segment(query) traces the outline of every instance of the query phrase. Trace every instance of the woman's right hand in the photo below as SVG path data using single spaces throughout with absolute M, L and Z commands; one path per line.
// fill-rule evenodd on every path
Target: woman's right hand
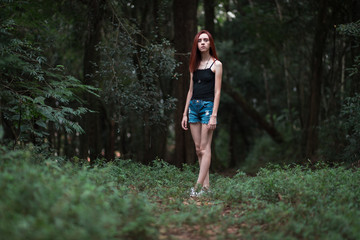
M 188 117 L 185 115 L 184 114 L 182 120 L 181 125 L 184 130 L 188 130 L 187 123 L 188 125 Z

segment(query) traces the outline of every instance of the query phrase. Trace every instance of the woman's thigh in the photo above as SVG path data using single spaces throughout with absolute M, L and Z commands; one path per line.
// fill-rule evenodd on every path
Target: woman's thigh
M 211 149 L 211 143 L 213 134 L 213 130 L 208 128 L 206 124 L 194 123 L 190 123 L 190 128 L 193 140 L 195 144 L 195 147 L 198 149 L 208 150 Z
M 211 145 L 213 133 L 213 130 L 208 128 L 207 125 L 208 124 L 202 124 L 201 131 L 201 140 L 200 145 L 201 149 L 207 150 L 211 150 Z
M 201 140 L 202 124 L 198 123 L 190 123 L 190 129 L 194 143 L 196 148 L 200 148 Z

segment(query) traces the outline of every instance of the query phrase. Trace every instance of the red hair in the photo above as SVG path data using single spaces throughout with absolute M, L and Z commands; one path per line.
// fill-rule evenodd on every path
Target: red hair
M 206 30 L 202 30 L 195 35 L 193 44 L 190 56 L 189 70 L 190 72 L 194 72 L 198 67 L 200 63 L 201 59 L 201 55 L 199 50 L 198 47 L 198 40 L 200 35 L 204 33 L 208 35 L 210 43 L 210 55 L 216 59 L 218 59 L 216 52 L 214 41 L 212 35 Z

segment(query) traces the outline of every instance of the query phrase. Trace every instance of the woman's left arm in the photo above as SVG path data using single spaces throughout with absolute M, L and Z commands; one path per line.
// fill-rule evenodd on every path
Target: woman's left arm
M 220 61 L 216 61 L 214 64 L 215 80 L 214 99 L 213 111 L 211 117 L 210 115 L 210 120 L 208 126 L 211 129 L 215 129 L 216 127 L 217 119 L 217 115 L 220 99 L 221 91 L 222 73 L 223 71 L 222 64 Z

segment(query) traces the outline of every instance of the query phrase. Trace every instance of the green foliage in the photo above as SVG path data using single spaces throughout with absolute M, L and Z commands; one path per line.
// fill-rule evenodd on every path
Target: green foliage
M 360 37 L 360 21 L 359 21 L 351 23 L 345 24 L 343 24 L 339 25 L 338 30 L 341 34 L 358 38 Z
M 77 118 L 89 110 L 81 106 L 82 102 L 80 95 L 83 92 L 87 91 L 95 94 L 96 88 L 84 85 L 77 79 L 71 76 L 65 74 L 64 68 L 61 64 L 53 67 L 47 65 L 47 60 L 42 54 L 41 48 L 27 40 L 19 38 L 21 27 L 17 25 L 11 20 L 7 20 L 0 25 L 0 68 L 1 86 L 2 90 L 0 94 L 2 119 L 2 124 L 7 130 L 8 134 L 7 138 L 22 142 L 31 141 L 41 142 L 43 138 L 47 135 L 47 128 L 49 123 L 53 123 L 56 129 L 62 128 L 67 132 L 75 131 L 82 134 L 83 130 L 77 122 Z
M 28 150 L 23 150 L 7 152 L 3 147 L 1 151 L 0 167 L 1 171 L 0 178 L 0 191 L 2 195 L 0 203 L 0 209 L 2 213 L 0 217 L 0 231 L 2 238 L 7 239 L 114 239 L 118 238 L 135 239 L 156 239 L 157 231 L 154 225 L 155 219 L 152 213 L 154 206 L 141 194 L 135 195 L 128 192 L 126 187 L 117 182 L 117 178 L 112 174 L 115 167 L 111 165 L 101 168 L 78 167 L 68 163 L 61 167 L 54 161 L 49 159 L 39 165 L 33 163 L 32 159 L 38 157 Z
M 341 112 L 341 117 L 343 121 L 342 127 L 345 131 L 346 135 L 346 140 L 347 140 L 343 155 L 343 159 L 350 161 L 350 162 L 359 161 L 360 157 L 360 99 L 360 94 L 355 94 L 355 96 L 347 98 L 344 103 Z
M 359 46 L 360 40 L 360 19 L 359 21 L 351 23 L 345 24 L 341 24 L 338 28 L 338 32 L 343 35 L 350 37 L 352 37 L 353 40 L 357 42 L 356 48 L 360 47 Z M 354 57 L 354 61 L 353 66 L 347 69 L 349 73 L 349 78 L 351 78 L 355 80 L 353 81 L 358 81 L 360 74 L 360 55 L 358 55 Z
M 300 138 L 300 130 L 289 124 L 287 117 L 289 113 L 285 110 L 281 115 L 277 116 L 273 116 L 274 118 L 275 125 L 280 132 L 281 132 L 284 139 L 284 142 L 280 144 L 273 141 L 269 135 L 264 135 L 257 137 L 252 146 L 246 158 L 244 163 L 241 167 L 242 170 L 248 173 L 256 173 L 260 168 L 268 165 L 269 163 L 274 164 L 288 164 L 292 163 L 296 161 L 295 159 L 301 159 L 301 152 L 299 140 Z
M 276 165 L 260 171 L 256 177 L 248 177 L 240 171 L 233 179 L 219 179 L 216 183 L 216 198 L 223 199 L 232 204 L 240 203 L 243 213 L 235 222 L 240 226 L 245 225 L 249 227 L 243 230 L 247 237 L 252 238 L 281 239 L 344 239 L 355 239 L 360 230 L 360 225 L 356 219 L 360 216 L 360 207 L 359 203 L 360 193 L 357 184 L 360 179 L 359 171 L 347 170 L 341 167 L 337 168 L 330 168 L 325 165 L 320 165 L 314 170 L 304 167 L 297 166 L 282 168 Z M 263 226 L 258 228 L 253 226 Z
M 342 102 L 339 116 L 334 116 L 326 121 L 322 131 L 328 134 L 331 138 L 324 136 L 323 138 L 327 140 L 323 150 L 324 154 L 327 158 L 350 163 L 358 162 L 360 151 L 359 145 L 360 141 L 360 127 L 359 123 L 360 117 L 359 110 L 360 112 L 360 94 L 350 92 L 345 94 L 345 96 L 349 96 Z M 359 45 L 360 35 L 360 21 L 349 23 L 336 26 L 338 32 L 346 37 L 350 38 Z M 352 66 L 346 69 L 348 73 L 347 82 L 358 82 L 360 70 L 360 56 L 355 56 Z M 353 47 L 358 48 L 356 44 Z
M 10 150 L 0 146 L 0 235 L 6 239 L 148 239 L 170 238 L 174 236 L 194 236 L 192 238 L 245 239 L 355 239 L 360 233 L 360 190 L 357 185 L 360 180 L 360 171 L 356 169 L 346 169 L 342 167 L 331 168 L 324 164 L 319 164 L 312 169 L 306 167 L 294 166 L 281 167 L 274 165 L 261 169 L 254 178 L 240 171 L 232 178 L 211 174 L 212 192 L 197 199 L 189 198 L 188 191 L 196 178 L 197 169 L 186 165 L 181 170 L 158 159 L 149 166 L 142 165 L 129 160 L 120 160 L 91 167 L 85 163 L 81 165 L 68 162 L 62 162 L 57 158 L 36 154 L 31 147 L 21 150 Z
M 164 156 L 164 150 L 162 142 L 166 139 L 170 124 L 173 120 L 172 112 L 175 108 L 176 98 L 173 97 L 173 83 L 175 79 L 175 68 L 177 64 L 174 58 L 175 51 L 168 40 L 158 37 L 154 39 L 143 35 L 136 24 L 119 17 L 115 23 L 107 26 L 108 34 L 97 48 L 101 55 L 101 60 L 97 77 L 100 81 L 98 87 L 102 89 L 101 98 L 106 109 L 108 116 L 116 122 L 117 133 L 120 138 L 123 154 L 139 161 L 146 162 L 158 155 Z M 121 3 L 114 7 L 117 14 L 121 15 L 125 4 Z M 151 146 L 149 151 L 139 146 Z
M 320 136 L 322 140 L 321 153 L 325 159 L 329 161 L 340 162 L 345 162 L 348 164 L 355 164 L 359 161 L 360 157 L 360 126 L 359 122 L 360 116 L 360 95 L 356 93 L 354 97 L 347 97 L 342 104 L 340 113 L 338 118 L 333 117 L 328 119 L 323 125 L 320 132 Z
M 174 49 L 172 49 L 169 42 L 165 40 L 159 43 L 153 42 L 149 42 L 145 45 L 137 44 L 134 39 L 137 32 L 131 33 L 122 33 L 117 30 L 109 40 L 105 40 L 98 48 L 102 55 L 102 60 L 100 68 L 99 75 L 102 80 L 102 96 L 106 103 L 114 107 L 114 111 L 115 119 L 122 119 L 122 124 L 130 124 L 127 122 L 136 122 L 141 121 L 141 125 L 163 125 L 171 120 L 169 113 L 175 108 L 175 98 L 171 97 L 171 82 L 174 78 L 174 73 L 176 65 L 174 58 Z

